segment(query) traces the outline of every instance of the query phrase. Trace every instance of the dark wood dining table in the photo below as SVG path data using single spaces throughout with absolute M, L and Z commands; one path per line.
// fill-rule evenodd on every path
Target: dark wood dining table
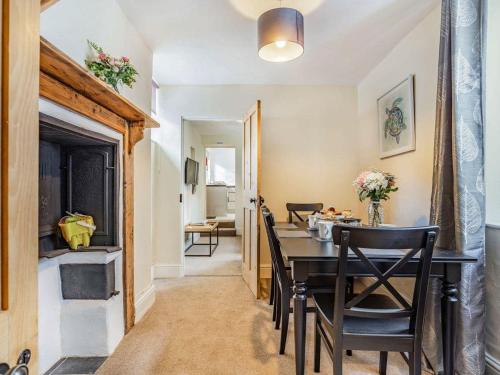
M 305 371 L 306 322 L 307 300 L 307 284 L 309 276 L 318 275 L 336 275 L 338 256 L 338 247 L 334 245 L 332 241 L 320 241 L 317 231 L 308 231 L 306 222 L 295 223 L 296 228 L 292 228 L 289 224 L 276 223 L 275 230 L 280 243 L 283 256 L 290 263 L 293 282 L 294 302 L 294 328 L 296 375 L 303 375 Z M 442 301 L 441 306 L 443 345 L 444 375 L 454 375 L 454 361 L 456 326 L 456 313 L 462 264 L 476 262 L 476 258 L 451 250 L 445 250 L 436 248 L 434 252 L 431 273 L 431 277 L 442 279 Z M 371 249 L 364 254 L 384 273 L 403 256 L 404 252 L 397 250 L 392 251 Z M 370 270 L 354 255 L 348 265 L 348 275 L 356 277 L 370 276 Z M 418 261 L 416 257 L 399 270 L 395 277 L 408 277 L 415 274 Z M 284 231 L 306 231 L 312 237 L 288 237 Z

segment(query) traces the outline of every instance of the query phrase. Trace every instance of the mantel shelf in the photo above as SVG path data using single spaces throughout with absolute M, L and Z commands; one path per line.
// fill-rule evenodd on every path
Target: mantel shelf
M 40 39 L 40 72 L 62 83 L 75 91 L 79 94 L 93 102 L 103 107 L 127 121 L 132 126 L 139 126 L 145 128 L 157 128 L 160 126 L 158 122 L 135 105 L 90 73 L 68 56 L 58 49 L 42 37 Z

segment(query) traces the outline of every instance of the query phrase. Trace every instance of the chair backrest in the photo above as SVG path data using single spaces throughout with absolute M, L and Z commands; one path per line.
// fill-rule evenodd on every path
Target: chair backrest
M 299 220 L 303 222 L 304 220 L 299 214 L 299 212 L 309 212 L 313 215 L 323 209 L 323 203 L 287 203 L 286 206 L 288 213 L 288 222 L 292 224 L 294 214 Z
M 272 261 L 277 272 L 277 275 L 282 284 L 287 282 L 288 278 L 279 242 L 273 228 L 275 224 L 274 217 L 272 213 L 266 208 L 262 209 L 262 213 L 266 229 L 271 255 Z
M 437 226 L 410 228 L 375 228 L 357 227 L 345 225 L 335 225 L 333 231 L 333 239 L 335 244 L 339 245 L 339 257 L 334 312 L 334 326 L 341 330 L 344 316 L 351 316 L 363 318 L 409 318 L 409 330 L 411 334 L 421 336 L 425 309 L 425 303 L 430 274 L 433 250 L 439 230 Z M 345 291 L 346 279 L 349 275 L 348 266 L 348 258 L 354 256 L 369 270 L 368 275 L 376 279 L 358 294 L 346 298 Z M 390 282 L 391 278 L 397 276 L 399 270 L 407 264 L 407 263 L 420 252 L 418 265 L 415 269 L 413 300 L 409 303 Z M 363 300 L 383 285 L 401 307 L 397 309 L 364 309 L 358 306 Z M 370 249 L 377 249 L 377 252 L 392 249 L 405 250 L 394 265 L 387 269 L 379 269 L 376 263 L 370 259 L 370 255 L 364 254 Z M 350 255 L 348 249 L 353 250 Z

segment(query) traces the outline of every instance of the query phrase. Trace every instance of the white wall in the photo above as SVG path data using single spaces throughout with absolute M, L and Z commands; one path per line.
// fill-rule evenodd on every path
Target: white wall
M 193 194 L 191 185 L 184 185 L 184 206 L 184 224 L 203 222 L 206 218 L 206 196 L 205 173 L 205 148 L 202 141 L 202 137 L 197 130 L 197 126 L 186 120 L 184 122 L 184 149 L 183 147 L 184 156 L 182 162 L 182 169 L 183 173 L 181 178 L 184 178 L 184 164 L 187 157 L 192 158 L 191 152 L 191 148 L 194 148 L 195 158 L 194 158 L 199 164 L 198 186 L 196 186 L 195 193 Z
M 98 0 L 89 0 L 84 2 L 77 0 L 65 0 L 57 3 L 41 14 L 41 35 L 82 65 L 89 51 L 86 39 L 97 42 L 104 50 L 115 56 L 128 56 L 136 67 L 140 74 L 133 89 L 125 87 L 120 90 L 122 94 L 149 114 L 151 106 L 152 56 L 151 51 L 128 20 L 115 0 L 102 1 Z M 151 292 L 152 284 L 151 269 L 153 256 L 152 252 L 151 193 L 151 142 L 150 131 L 146 131 L 144 140 L 135 145 L 135 175 L 134 179 L 135 195 L 134 209 L 135 219 L 134 233 L 135 245 L 135 299 L 151 305 L 151 297 L 147 301 L 142 297 L 146 294 L 155 297 Z M 143 314 L 144 308 L 136 303 L 139 311 Z
M 485 126 L 485 177 L 486 199 L 486 310 L 486 334 L 487 374 L 500 374 L 500 338 L 498 334 L 500 330 L 500 250 L 500 175 L 498 167 L 498 145 L 500 145 L 500 107 L 497 102 L 500 95 L 500 45 L 499 41 L 500 29 L 500 2 L 496 0 L 488 0 L 488 6 L 486 47 L 486 69 Z
M 180 129 L 181 117 L 190 118 L 241 119 L 257 99 L 261 99 L 263 111 L 262 144 L 262 194 L 280 221 L 286 218 L 285 202 L 290 201 L 320 201 L 352 208 L 356 211 L 357 205 L 351 182 L 357 172 L 357 153 L 352 151 L 356 146 L 355 142 L 356 124 L 356 90 L 352 87 L 318 86 L 161 86 L 159 103 L 162 128 L 152 134 L 155 145 L 155 204 L 154 221 L 156 225 L 155 256 L 159 266 L 169 270 L 179 270 L 182 264 L 180 237 L 180 222 L 174 213 L 179 210 L 179 185 L 175 186 L 173 181 L 180 181 Z M 265 249 L 261 261 L 268 265 L 269 257 Z M 166 220 L 164 212 L 172 213 Z
M 385 212 L 385 221 L 405 225 L 427 225 L 429 218 L 432 183 L 434 134 L 439 48 L 440 22 L 440 7 L 437 7 L 386 56 L 362 81 L 358 87 L 358 108 L 359 118 L 357 143 L 357 152 L 360 158 L 359 169 L 378 168 L 394 174 L 397 178 L 399 191 L 391 195 L 391 200 L 384 204 Z M 415 107 L 416 151 L 383 159 L 379 159 L 377 99 L 410 74 L 415 74 Z M 367 202 L 360 204 L 360 210 L 365 218 Z

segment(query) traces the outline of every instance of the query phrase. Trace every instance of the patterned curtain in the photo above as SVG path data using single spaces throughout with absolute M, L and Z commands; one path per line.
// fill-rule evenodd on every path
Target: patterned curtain
M 463 266 L 459 298 L 457 335 L 455 359 L 457 375 L 479 375 L 485 372 L 484 328 L 485 320 L 484 262 L 485 222 L 485 205 L 483 171 L 482 72 L 482 28 L 483 0 L 443 0 L 439 65 L 433 187 L 431 211 L 431 222 L 441 227 L 438 246 L 459 251 L 477 257 L 479 262 Z M 424 348 L 427 358 L 437 373 L 442 368 L 440 317 L 440 284 L 433 282 L 426 322 L 427 327 Z

